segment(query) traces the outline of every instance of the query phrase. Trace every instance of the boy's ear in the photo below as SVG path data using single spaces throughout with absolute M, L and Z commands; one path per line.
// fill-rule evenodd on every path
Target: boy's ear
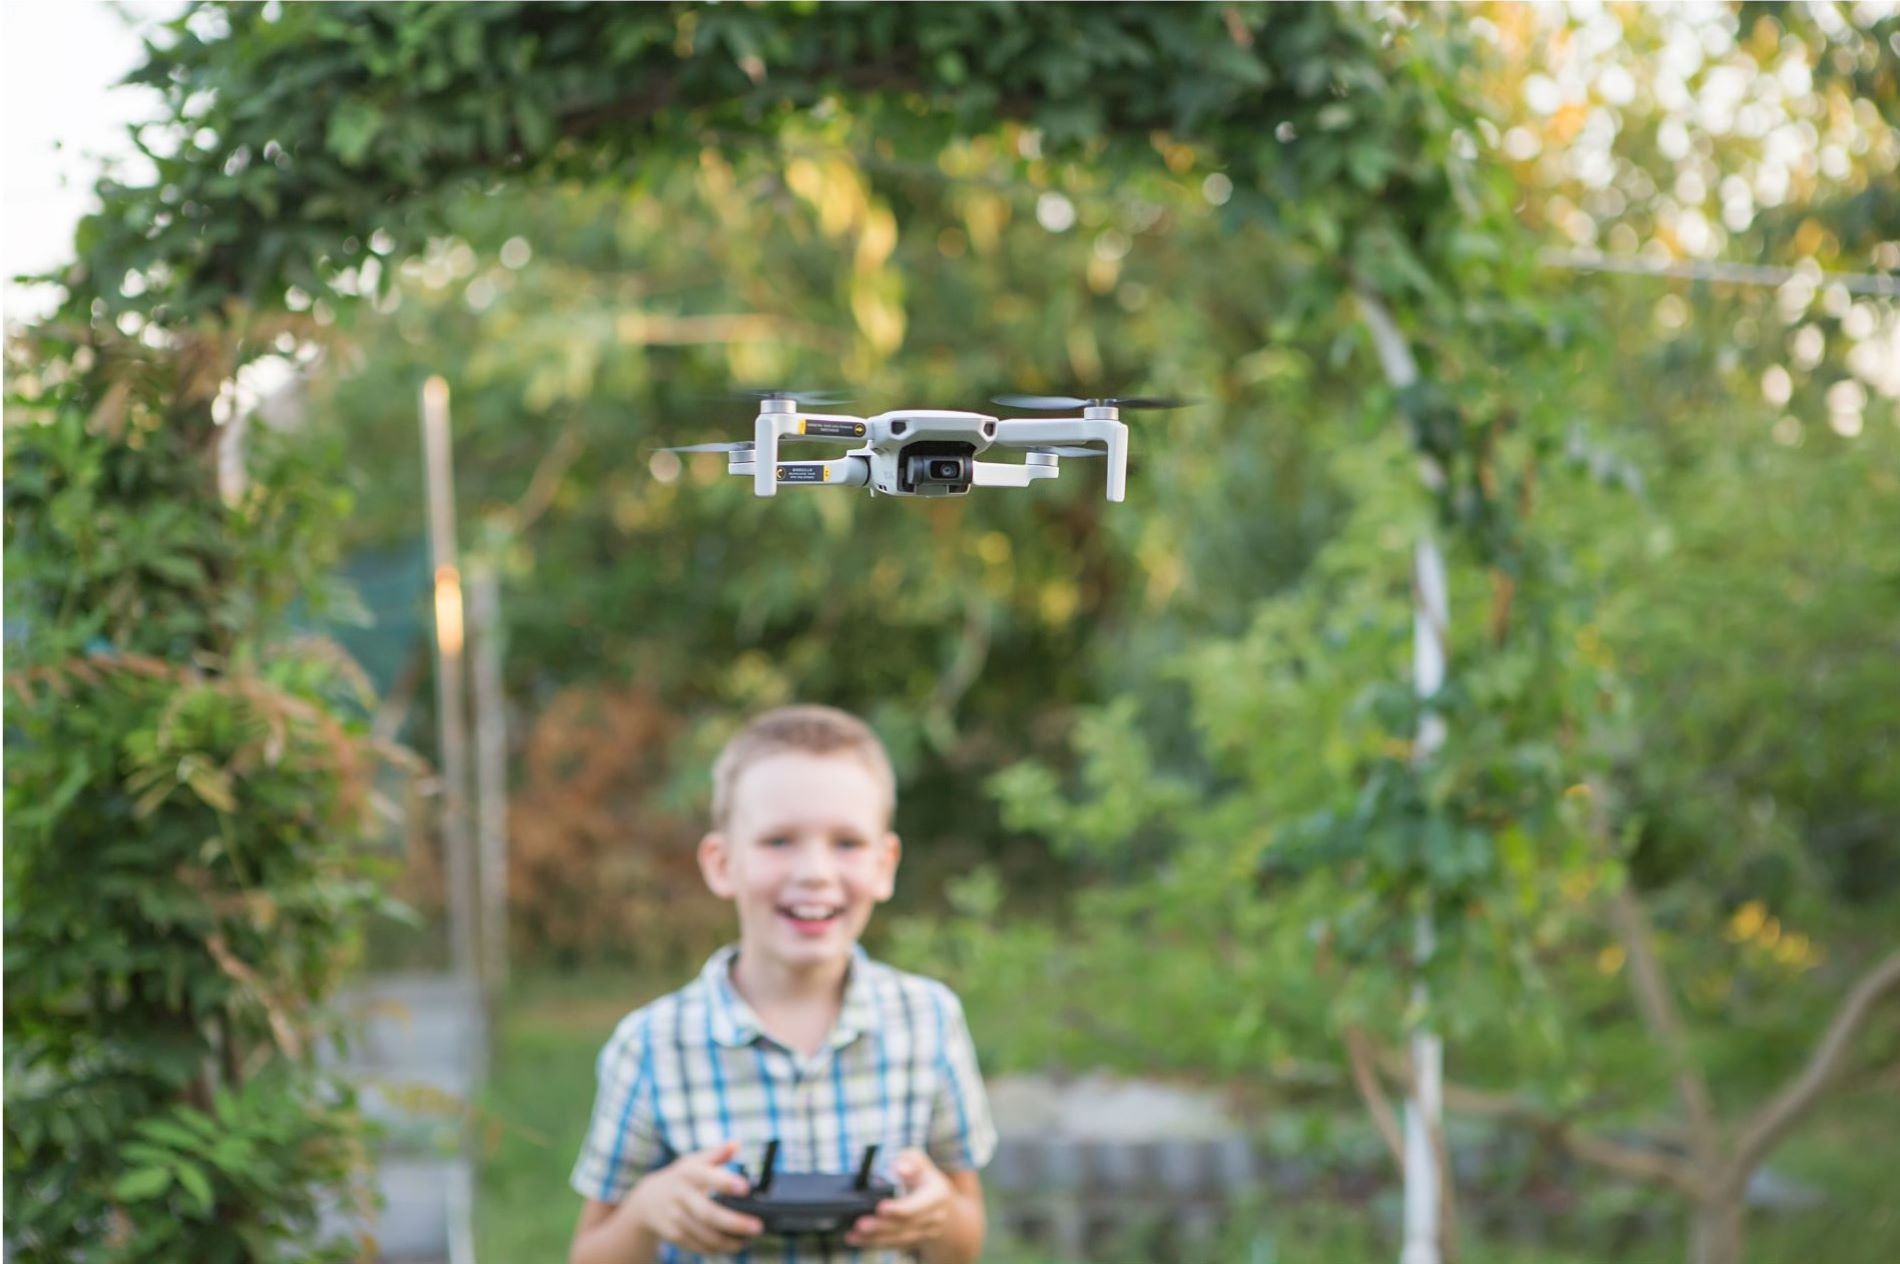
M 893 831 L 888 831 L 881 841 L 880 845 L 883 852 L 883 862 L 881 866 L 881 880 L 877 898 L 879 902 L 888 901 L 894 893 L 895 874 L 900 860 L 902 850 L 900 837 Z
M 723 833 L 715 831 L 706 834 L 698 845 L 697 858 L 705 883 L 714 894 L 723 899 L 733 899 L 733 887 L 731 875 L 731 857 L 728 841 Z

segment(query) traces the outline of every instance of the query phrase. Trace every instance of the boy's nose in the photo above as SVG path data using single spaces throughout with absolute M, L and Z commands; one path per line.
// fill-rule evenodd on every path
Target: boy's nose
M 821 840 L 804 844 L 796 848 L 793 867 L 794 878 L 826 878 L 835 872 L 836 862 L 831 848 Z

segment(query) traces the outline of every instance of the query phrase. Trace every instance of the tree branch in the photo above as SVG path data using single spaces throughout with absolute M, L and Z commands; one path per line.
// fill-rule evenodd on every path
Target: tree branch
M 1884 995 L 1900 987 L 1900 949 L 1890 953 L 1859 978 L 1842 1001 L 1800 1072 L 1754 1114 L 1745 1126 L 1727 1174 L 1730 1183 L 1744 1182 L 1765 1156 L 1814 1104 L 1839 1070 L 1859 1030 Z
M 953 713 L 968 690 L 981 675 L 991 647 L 992 602 L 979 592 L 968 597 L 965 602 L 963 633 L 953 660 L 940 678 L 930 706 L 942 716 L 947 727 L 954 729 Z
M 1473 1117 L 1505 1121 L 1528 1127 L 1577 1157 L 1635 1180 L 1664 1183 L 1700 1200 L 1706 1187 L 1693 1165 L 1668 1153 L 1613 1141 L 1582 1131 L 1572 1122 L 1518 1097 L 1447 1083 L 1442 1088 L 1446 1110 Z M 1402 1083 L 1410 1083 L 1410 1058 L 1403 1053 L 1387 1052 L 1380 1055 L 1377 1062 L 1382 1073 Z
M 1676 1084 L 1689 1129 L 1689 1145 L 1700 1174 L 1712 1179 L 1719 1169 L 1721 1140 L 1707 1086 L 1691 1055 L 1686 1030 L 1655 949 L 1653 929 L 1644 910 L 1626 880 L 1618 882 L 1609 899 L 1609 919 L 1626 956 L 1632 993 L 1643 1022 L 1662 1049 Z M 1586 784 L 1590 829 L 1598 846 L 1608 855 L 1612 851 L 1604 787 L 1594 779 Z
M 565 426 L 537 464 L 526 489 L 513 507 L 514 531 L 525 532 L 546 510 L 553 500 L 561 479 L 585 445 L 577 425 L 571 422 Z
M 1396 1116 L 1379 1080 L 1370 1043 L 1363 1030 L 1355 1026 L 1346 1026 L 1343 1036 L 1354 1083 L 1376 1129 L 1390 1151 L 1395 1163 L 1402 1171 L 1404 1167 L 1404 1153 L 1402 1136 Z
M 1632 992 L 1643 1021 L 1660 1046 L 1673 1074 L 1689 1127 L 1690 1147 L 1702 1172 L 1713 1174 L 1719 1163 L 1720 1139 L 1706 1083 L 1691 1059 L 1686 1031 L 1654 948 L 1653 933 L 1645 912 L 1625 881 L 1617 886 L 1609 901 L 1610 920 L 1626 953 Z

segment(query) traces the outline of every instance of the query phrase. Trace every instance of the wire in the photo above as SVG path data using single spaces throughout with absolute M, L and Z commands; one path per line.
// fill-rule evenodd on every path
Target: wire
M 1539 261 L 1549 267 L 1586 272 L 1608 272 L 1699 280 L 1730 284 L 1777 287 L 1800 278 L 1816 285 L 1835 284 L 1852 293 L 1900 298 L 1900 276 L 1889 274 L 1832 272 L 1786 267 L 1693 260 L 1668 262 L 1547 249 L 1539 254 Z

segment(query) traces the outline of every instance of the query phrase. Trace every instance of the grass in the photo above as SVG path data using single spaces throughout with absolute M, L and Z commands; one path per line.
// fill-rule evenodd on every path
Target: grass
M 563 1261 L 581 1203 L 566 1182 L 585 1132 L 595 1091 L 594 1060 L 621 1016 L 670 987 L 627 975 L 590 972 L 577 975 L 523 979 L 514 986 L 500 1013 L 490 1082 L 481 1099 L 483 1146 L 475 1224 L 480 1261 Z
M 566 1185 L 592 1107 L 595 1056 L 621 1015 L 675 984 L 626 974 L 583 973 L 522 979 L 501 1011 L 491 1078 L 481 1102 L 484 1142 L 476 1204 L 478 1258 L 484 1262 L 563 1261 L 581 1200 Z M 1894 1198 L 1894 1172 L 1900 1168 L 1900 1104 L 1891 1092 L 1874 1089 L 1829 1103 L 1778 1150 L 1772 1163 L 1777 1174 L 1824 1194 L 1826 1202 L 1808 1211 L 1755 1216 L 1750 1225 L 1747 1264 L 1883 1264 L 1900 1259 L 1900 1199 Z M 1239 1215 L 1209 1259 L 1240 1264 L 1384 1264 L 1397 1257 L 1388 1214 L 1311 1200 Z M 1608 1218 L 1575 1217 L 1551 1228 L 1548 1241 L 1474 1240 L 1467 1229 L 1461 1264 L 1574 1264 L 1613 1259 L 1622 1264 L 1679 1264 L 1685 1257 L 1679 1229 L 1648 1233 L 1635 1242 L 1619 1241 Z M 1070 1264 L 1018 1244 L 994 1243 L 984 1256 L 992 1264 Z M 1090 1264 L 1149 1264 L 1154 1250 L 1132 1241 L 1124 1250 L 1102 1255 Z M 1583 1192 L 1585 1203 L 1627 1204 L 1620 1187 L 1594 1184 Z M 1389 1214 L 1392 1198 L 1371 1205 Z

